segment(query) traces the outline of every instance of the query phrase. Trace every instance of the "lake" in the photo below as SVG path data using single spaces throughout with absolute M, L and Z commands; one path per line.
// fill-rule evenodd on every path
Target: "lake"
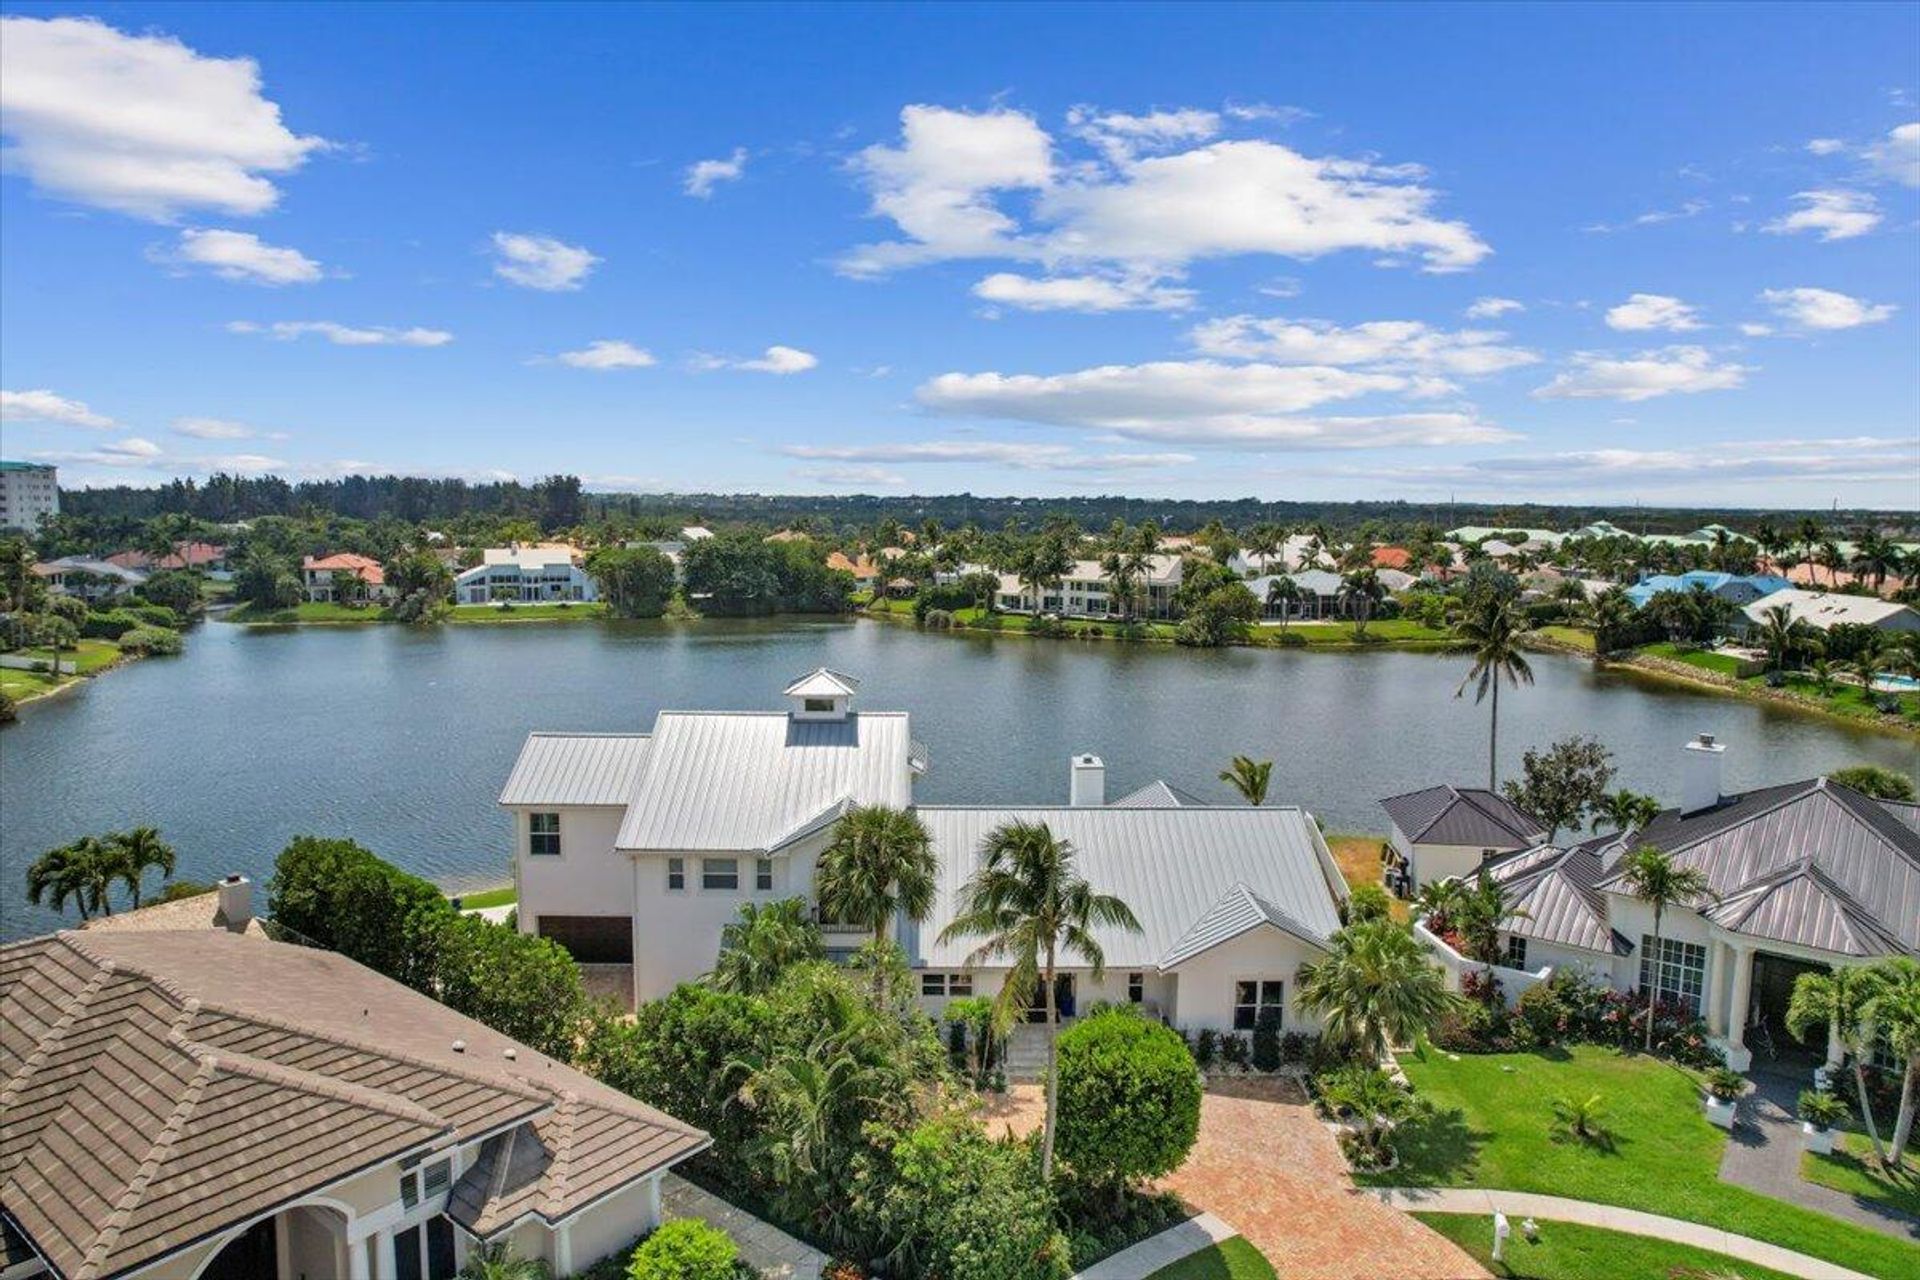
M 1221 650 L 927 634 L 877 621 L 810 621 L 254 629 L 213 622 L 192 631 L 184 656 L 133 663 L 68 694 L 22 708 L 21 722 L 0 732 L 0 937 L 11 939 L 56 927 L 57 916 L 24 903 L 24 868 L 40 851 L 90 833 L 150 823 L 178 849 L 181 876 L 208 880 L 236 870 L 262 880 L 287 839 L 301 833 L 347 836 L 449 888 L 480 888 L 507 879 L 507 824 L 493 802 L 529 730 L 646 731 L 660 708 L 780 709 L 782 686 L 814 665 L 831 665 L 863 681 L 858 707 L 908 710 L 933 762 L 916 793 L 927 802 L 1064 802 L 1070 753 L 1091 750 L 1106 759 L 1111 797 L 1160 777 L 1207 799 L 1233 799 L 1216 775 L 1236 752 L 1276 761 L 1270 800 L 1307 805 L 1332 830 L 1383 830 L 1377 798 L 1443 781 L 1483 783 L 1488 711 L 1453 693 L 1468 664 L 1458 655 Z M 1726 742 L 1729 789 L 1793 780 L 1860 761 L 1920 772 L 1920 749 L 1909 740 L 1594 668 L 1577 658 L 1534 655 L 1535 686 L 1502 692 L 1502 776 L 1517 771 L 1522 751 L 1576 732 L 1596 735 L 1615 751 L 1621 784 L 1673 801 L 1680 746 L 1702 730 Z

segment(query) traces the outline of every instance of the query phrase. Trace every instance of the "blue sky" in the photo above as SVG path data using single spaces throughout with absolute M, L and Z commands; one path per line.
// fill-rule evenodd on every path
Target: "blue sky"
M 357 470 L 521 476 L 573 471 L 600 489 L 1302 496 L 1920 507 L 1920 9 L 1910 5 L 1702 7 L 489 7 L 7 4 L 0 73 L 0 363 L 6 456 L 59 460 L 66 482 L 145 482 L 222 467 L 308 477 Z

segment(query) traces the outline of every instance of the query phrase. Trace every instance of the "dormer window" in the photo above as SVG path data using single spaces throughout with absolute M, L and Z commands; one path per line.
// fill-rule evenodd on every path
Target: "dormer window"
M 851 701 L 858 687 L 858 680 L 823 667 L 800 677 L 788 685 L 784 692 L 792 708 L 791 714 L 796 721 L 844 721 L 851 714 Z
M 835 708 L 834 700 L 830 698 L 809 698 L 803 699 L 803 709 L 810 713 L 832 713 Z

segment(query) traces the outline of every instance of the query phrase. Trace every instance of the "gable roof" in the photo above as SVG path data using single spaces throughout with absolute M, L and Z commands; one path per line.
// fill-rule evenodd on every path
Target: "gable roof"
M 1610 927 L 1605 899 L 1597 887 L 1604 874 L 1604 851 L 1615 839 L 1610 836 L 1562 848 L 1545 846 L 1522 850 L 1490 863 L 1486 868 L 1491 878 L 1505 889 L 1511 911 L 1499 927 L 1511 934 L 1577 949 L 1612 955 L 1629 954 L 1632 943 Z
M 1204 805 L 1203 801 L 1163 780 L 1156 780 L 1112 802 L 1111 808 L 1173 808 Z
M 911 802 L 910 733 L 906 713 L 856 712 L 841 720 L 806 721 L 781 713 L 667 711 L 658 716 L 641 771 L 615 843 L 621 850 L 767 850 L 791 838 L 792 833 L 841 801 L 903 807 Z
M 564 734 L 535 732 L 528 735 L 499 797 L 499 805 L 625 806 L 632 800 L 651 740 L 645 734 Z
M 853 677 L 822 666 L 792 681 L 783 691 L 784 696 L 828 698 L 852 696 L 859 689 L 859 681 Z
M 632 1158 L 606 1166 L 605 1177 L 626 1185 L 705 1146 L 706 1136 L 374 972 L 330 952 L 212 930 L 51 935 L 0 948 L 0 1102 L 9 1116 L 0 1138 L 0 1210 L 67 1280 L 104 1280 L 145 1266 L 332 1183 L 417 1151 L 533 1123 L 536 1136 L 562 1165 L 571 1159 L 576 1138 L 544 1118 L 569 1091 L 618 1116 Z M 592 1186 L 559 1186 L 560 1202 L 577 1208 Z
M 1484 847 L 1516 847 L 1548 833 L 1543 825 L 1492 790 L 1441 785 L 1384 799 L 1379 802 L 1409 842 Z
M 1704 914 L 1718 924 L 1747 935 L 1810 946 L 1847 955 L 1866 957 L 1901 954 L 1901 943 L 1879 925 L 1809 859 L 1770 874 L 1707 908 Z
M 1171 970 L 1213 948 L 1261 927 L 1276 927 L 1322 950 L 1328 945 L 1328 936 L 1315 932 L 1263 898 L 1243 883 L 1236 883 L 1178 940 L 1159 958 L 1158 967 L 1163 971 Z
M 938 935 L 956 915 L 964 884 L 980 863 L 980 844 L 994 828 L 1016 820 L 1043 824 L 1074 847 L 1077 870 L 1097 891 L 1117 896 L 1131 907 L 1143 927 L 1140 933 L 1102 927 L 1094 930 L 1109 968 L 1154 969 L 1238 885 L 1290 920 L 1301 937 L 1325 939 L 1339 928 L 1338 897 L 1345 895 L 1310 814 L 1290 806 L 1072 807 L 917 807 L 941 861 L 934 907 L 927 920 L 907 930 L 907 949 L 913 962 L 937 968 L 960 968 L 977 943 L 965 940 L 941 942 Z

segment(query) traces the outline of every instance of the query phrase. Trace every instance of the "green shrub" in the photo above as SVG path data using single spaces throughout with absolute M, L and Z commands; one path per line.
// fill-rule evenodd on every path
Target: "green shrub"
M 1827 1129 L 1844 1122 L 1850 1114 L 1850 1108 L 1844 1099 L 1833 1093 L 1812 1089 L 1801 1091 L 1798 1100 L 1798 1113 L 1801 1119 L 1819 1129 Z
M 568 953 L 552 940 L 522 933 L 477 917 L 449 913 L 442 922 L 438 945 L 439 997 L 446 1005 L 541 1052 L 565 1060 L 572 1055 L 587 1001 L 580 971 Z
M 1256 1070 L 1264 1072 L 1275 1072 L 1282 1064 L 1282 1052 L 1281 1035 L 1282 1013 L 1278 1007 L 1269 1007 L 1262 1010 L 1258 1017 L 1252 1036 L 1251 1063 Z
M 1284 629 L 1271 634 L 1270 642 L 1280 647 L 1306 647 L 1309 643 L 1306 637 L 1300 633 Z
M 1197 1065 L 1203 1072 L 1211 1069 L 1219 1059 L 1219 1033 L 1211 1028 L 1202 1028 L 1197 1032 L 1193 1049 L 1193 1055 Z
M 754 1131 L 754 1114 L 746 1108 L 730 1104 L 731 1093 L 725 1086 L 732 1064 L 758 1056 L 773 1033 L 771 1009 L 764 1000 L 685 983 L 661 999 L 645 1002 L 630 1020 L 622 1011 L 612 1011 L 589 1022 L 575 1064 L 608 1084 L 709 1133 L 715 1140 L 717 1157 L 726 1157 L 741 1149 Z
M 118 637 L 117 642 L 122 651 L 129 654 L 162 655 L 180 654 L 184 647 L 179 632 L 160 627 L 141 626 L 123 633 Z
M 1247 1038 L 1236 1032 L 1229 1031 L 1221 1033 L 1221 1054 L 1226 1065 L 1245 1068 L 1249 1064 L 1249 1047 Z
M 351 840 L 298 836 L 280 854 L 268 886 L 268 910 L 275 922 L 415 989 L 433 994 L 439 977 L 437 953 L 442 923 L 455 912 L 437 887 L 390 864 Z
M 145 622 L 138 612 L 129 608 L 115 608 L 89 613 L 79 624 L 80 635 L 85 638 L 98 639 L 113 639 L 128 631 L 141 627 Z
M 122 611 L 131 613 L 140 619 L 142 623 L 148 626 L 178 630 L 182 623 L 181 614 L 174 609 L 154 602 L 140 603 L 136 602 L 122 606 Z
M 1058 1039 L 1058 1150 L 1077 1176 L 1099 1185 L 1124 1185 L 1170 1172 L 1184 1161 L 1197 1136 L 1202 1085 L 1193 1058 L 1176 1033 L 1125 1008 L 1111 1008 L 1084 1018 Z M 1278 1066 L 1277 1027 L 1273 1052 Z
M 1391 900 L 1382 885 L 1372 882 L 1364 882 L 1353 887 L 1346 908 L 1347 923 L 1356 924 L 1389 918 L 1391 913 Z
M 699 1219 L 684 1218 L 670 1221 L 661 1226 L 633 1252 L 627 1270 L 629 1280 L 733 1280 L 738 1248 L 726 1233 Z

